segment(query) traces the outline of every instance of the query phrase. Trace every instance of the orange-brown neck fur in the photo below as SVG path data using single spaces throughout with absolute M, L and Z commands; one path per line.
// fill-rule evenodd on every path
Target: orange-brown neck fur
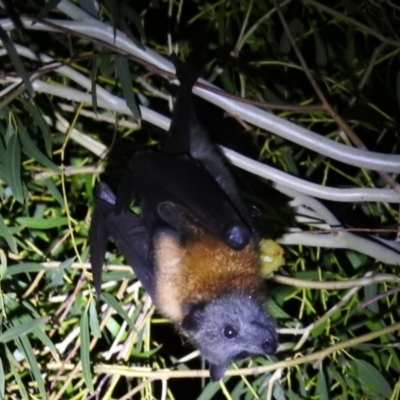
M 154 301 L 159 311 L 176 323 L 180 323 L 185 315 L 184 306 L 204 302 L 208 302 L 222 295 L 236 290 L 249 294 L 253 294 L 259 290 L 262 284 L 262 280 L 259 274 L 259 256 L 252 243 L 248 244 L 243 250 L 239 251 L 234 250 L 217 238 L 200 231 L 184 245 L 180 244 L 178 240 L 172 236 L 162 232 L 156 239 L 155 246 L 156 283 Z

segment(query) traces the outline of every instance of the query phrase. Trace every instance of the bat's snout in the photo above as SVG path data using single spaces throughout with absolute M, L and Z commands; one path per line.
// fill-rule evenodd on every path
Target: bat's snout
M 275 332 L 268 332 L 266 337 L 262 342 L 261 346 L 265 353 L 268 354 L 273 354 L 277 351 L 278 343 L 277 336 Z

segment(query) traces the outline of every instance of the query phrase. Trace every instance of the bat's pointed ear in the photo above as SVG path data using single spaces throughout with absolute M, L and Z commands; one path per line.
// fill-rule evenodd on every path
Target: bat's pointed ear
M 210 377 L 212 381 L 219 381 L 223 376 L 227 368 L 227 365 L 223 364 L 216 364 L 210 363 L 209 367 Z
M 187 307 L 188 311 L 181 323 L 181 327 L 185 330 L 188 331 L 192 331 L 199 330 L 200 328 L 199 324 L 200 324 L 203 317 L 203 312 L 206 304 L 200 303 L 192 305 L 191 305 Z
M 112 190 L 109 187 L 105 182 L 100 182 L 96 187 L 95 194 L 96 198 L 102 200 L 111 205 L 114 205 L 116 201 L 116 197 Z

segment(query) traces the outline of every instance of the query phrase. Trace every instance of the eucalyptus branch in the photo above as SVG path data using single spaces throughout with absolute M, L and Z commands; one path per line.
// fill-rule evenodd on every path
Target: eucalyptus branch
M 372 237 L 369 239 L 355 235 L 349 232 L 338 234 L 322 234 L 314 235 L 301 232 L 297 233 L 289 233 L 282 236 L 278 241 L 280 244 L 287 245 L 303 245 L 313 247 L 323 247 L 343 249 L 349 249 L 357 251 L 381 262 L 392 265 L 400 265 L 400 252 L 393 246 L 397 243 L 393 241 L 389 242 L 389 241 L 384 242 L 378 238 Z
M 232 163 L 240 168 L 250 172 L 263 178 L 272 180 L 282 186 L 286 186 L 297 191 L 311 196 L 334 201 L 355 202 L 374 201 L 396 203 L 400 202 L 400 197 L 393 190 L 389 189 L 356 188 L 348 189 L 341 189 L 329 187 L 309 182 L 286 173 L 242 155 L 232 150 L 224 148 L 224 153 Z
M 104 172 L 104 166 L 92 166 L 78 167 L 70 166 L 68 167 L 64 167 L 63 171 L 58 172 L 56 171 L 51 171 L 41 172 L 34 175 L 33 179 L 37 181 L 42 180 L 63 174 L 66 176 L 78 175 L 83 174 L 100 174 Z
M 313 196 L 334 201 L 355 202 L 375 201 L 393 203 L 399 203 L 400 199 L 394 191 L 390 189 L 381 189 L 363 188 L 343 189 L 328 187 L 303 180 L 257 161 L 251 159 L 227 148 L 221 147 L 224 153 L 233 164 L 238 167 L 266 179 L 272 180 L 278 184 L 304 193 Z M 51 84 L 38 80 L 33 82 L 33 89 L 39 92 L 92 105 L 92 96 L 88 93 L 81 92 L 75 89 Z M 142 115 L 142 119 L 165 130 L 169 130 L 170 119 L 144 106 L 140 106 L 140 110 Z M 98 107 L 117 112 L 126 115 L 132 115 L 126 104 L 125 100 L 116 96 L 109 94 L 108 97 L 112 98 L 112 102 L 106 102 L 102 99 L 98 99 Z M 0 80 L 6 83 L 13 82 L 21 78 L 8 78 Z M 99 147 L 100 143 L 94 146 L 92 141 L 90 146 L 84 145 L 90 151 Z M 105 147 L 103 146 L 102 150 L 96 151 L 96 156 L 104 155 Z M 72 139 L 78 141 L 82 134 L 71 135 Z M 18 50 L 22 50 L 22 46 L 18 46 Z M 78 80 L 82 83 L 82 75 Z M 88 78 L 84 78 L 88 81 L 84 86 L 91 80 Z M 68 70 L 69 76 L 74 75 Z M 24 51 L 21 55 L 25 55 Z
M 394 172 L 400 172 L 400 156 L 391 154 L 382 154 L 349 147 L 310 131 L 253 106 L 236 101 L 206 89 L 205 87 L 215 88 L 203 80 L 199 80 L 203 85 L 197 84 L 194 89 L 194 93 L 229 112 L 227 113 L 237 115 L 245 121 L 265 130 L 272 132 L 286 139 L 324 155 L 345 163 L 363 168 L 381 171 Z M 133 56 L 162 71 L 173 73 L 172 64 L 162 56 L 148 48 L 140 49 L 122 33 L 117 30 L 114 36 L 113 28 L 99 21 L 93 25 L 88 25 L 87 22 L 75 21 L 48 20 L 32 24 L 31 18 L 22 18 L 21 20 L 27 30 L 64 31 L 73 34 L 82 35 L 93 40 L 98 40 L 109 46 L 113 46 L 118 51 Z M 0 24 L 4 30 L 14 29 L 13 22 L 8 19 L 0 20 Z M 64 0 L 59 3 L 63 5 L 71 2 Z M 46 21 L 52 25 L 46 25 Z
M 370 236 L 364 237 L 358 236 L 345 230 L 341 230 L 334 233 L 326 234 L 304 234 L 304 232 L 298 232 L 286 234 L 278 240 L 279 243 L 288 245 L 301 243 L 310 246 L 318 247 L 345 248 L 354 250 L 367 255 L 384 263 L 395 265 L 400 265 L 400 252 L 395 242 L 384 241 L 379 238 Z M 321 202 L 316 199 L 299 193 L 294 190 L 276 184 L 276 188 L 283 193 L 295 199 L 291 205 L 298 205 L 310 207 L 318 217 L 332 227 L 339 228 L 341 225 L 338 220 Z
M 360 303 L 359 303 L 358 307 L 360 308 L 364 308 L 369 306 L 374 303 L 384 298 L 395 294 L 400 292 L 400 286 L 391 289 L 385 292 L 379 294 Z
M 400 276 L 392 274 L 377 274 L 373 276 L 366 276 L 362 278 L 343 281 L 311 281 L 284 276 L 275 274 L 271 279 L 276 282 L 282 284 L 303 289 L 333 290 L 349 289 L 356 287 L 363 287 L 378 283 L 395 283 L 400 284 Z
M 291 190 L 285 192 L 295 199 L 290 203 L 294 208 L 298 205 L 307 207 L 314 211 L 314 212 L 330 226 L 336 226 L 336 227 L 341 225 L 339 221 L 329 210 L 326 206 L 316 199 L 309 196 L 307 196 L 302 193 L 297 193 L 293 190 Z M 277 187 L 278 191 L 281 188 Z

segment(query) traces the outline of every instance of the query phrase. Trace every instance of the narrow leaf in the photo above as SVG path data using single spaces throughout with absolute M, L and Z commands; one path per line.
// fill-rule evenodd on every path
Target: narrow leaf
M 149 351 L 145 352 L 140 352 L 133 349 L 131 350 L 130 354 L 135 357 L 142 358 L 144 359 L 152 357 L 155 353 L 157 353 L 162 346 L 163 345 L 159 345 L 159 346 Z
M 13 253 L 17 253 L 18 250 L 17 249 L 16 243 L 8 228 L 5 223 L 3 219 L 0 214 L 0 236 L 2 236 L 6 242 L 10 249 Z
M 15 70 L 21 78 L 24 85 L 30 97 L 33 97 L 34 93 L 32 85 L 23 63 L 14 46 L 14 45 L 7 34 L 0 25 L 0 38 L 15 69 Z
M 354 362 L 358 372 L 358 378 L 365 391 L 365 389 L 369 390 L 376 395 L 378 394 L 388 399 L 391 398 L 392 390 L 388 382 L 377 368 L 371 364 L 365 361 L 357 358 Z
M 87 387 L 90 393 L 93 393 L 94 391 L 91 372 L 90 367 L 90 349 L 89 328 L 87 310 L 87 308 L 82 314 L 80 322 L 80 336 L 81 340 L 80 351 L 80 355 L 81 359 L 83 376 Z
M 146 38 L 140 15 L 130 6 L 126 3 L 122 3 L 122 5 L 123 15 L 133 23 L 138 32 L 139 33 L 141 42 L 146 42 Z M 138 46 L 144 50 L 143 44 L 142 43 Z
M 59 167 L 55 164 L 45 155 L 40 151 L 30 136 L 27 132 L 22 123 L 19 123 L 19 135 L 24 151 L 31 157 L 41 164 L 45 166 L 54 171 L 58 172 L 60 171 Z
M 64 200 L 62 195 L 60 191 L 59 191 L 57 187 L 54 183 L 51 178 L 48 178 L 43 181 L 45 185 L 46 185 L 50 192 L 60 205 L 63 208 L 65 208 Z
M 125 271 L 105 271 L 102 275 L 102 282 L 119 281 L 126 279 L 130 279 L 134 278 L 133 271 L 127 270 Z
M 363 290 L 365 294 L 364 301 L 375 298 L 379 293 L 378 286 L 378 284 L 374 283 L 376 284 L 369 285 L 364 287 Z M 367 306 L 368 309 L 371 310 L 374 314 L 379 315 L 380 310 L 379 303 L 379 302 L 374 301 Z
M 28 362 L 29 366 L 34 378 L 35 378 L 35 382 L 39 390 L 42 399 L 48 399 L 46 392 L 42 375 L 40 371 L 39 365 L 34 353 L 31 345 L 29 340 L 26 336 L 22 336 L 20 339 L 23 348 L 24 354 Z
M 96 9 L 96 5 L 95 0 L 80 0 L 79 2 L 82 9 L 83 9 L 88 13 L 94 17 L 96 17 L 98 16 L 98 12 Z
M 23 203 L 24 199 L 23 192 L 21 177 L 21 151 L 18 136 L 14 133 L 9 140 L 7 147 L 7 149 L 5 161 L 5 165 L 7 172 L 8 181 L 13 195 L 18 202 Z
M 50 0 L 41 7 L 39 12 L 36 17 L 37 20 L 40 20 L 46 18 L 51 11 L 57 7 L 61 0 Z
M 6 154 L 6 150 L 4 145 L 2 137 L 0 137 L 0 163 L 3 163 L 5 159 Z
M 4 184 L 8 184 L 7 172 L 6 171 L 5 167 L 0 164 L 0 182 L 1 180 Z M 4 190 L 0 185 L 1 191 L 0 196 L 3 197 Z M 4 158 L 3 159 L 4 161 Z
M 304 26 L 302 22 L 298 19 L 296 17 L 295 19 L 291 21 L 288 25 L 292 36 L 296 39 L 300 37 L 301 38 L 304 31 Z M 286 55 L 290 52 L 292 45 L 290 40 L 286 32 L 283 32 L 280 42 L 279 50 L 281 53 Z
M 133 90 L 131 75 L 130 74 L 128 61 L 125 57 L 118 56 L 116 59 L 116 67 L 120 82 L 122 87 L 122 91 L 128 107 L 131 111 L 133 115 L 136 120 L 140 119 L 140 112 L 138 107 L 136 101 Z
M 17 338 L 22 336 L 32 331 L 36 326 L 44 324 L 49 320 L 49 317 L 43 317 L 41 318 L 33 319 L 29 321 L 21 323 L 17 323 L 13 326 L 5 331 L 0 335 L 0 343 L 6 343 Z
M 126 311 L 123 308 L 116 300 L 115 298 L 107 293 L 102 293 L 101 295 L 101 299 L 112 308 L 124 319 L 131 329 L 132 330 L 136 332 L 136 328 L 133 323 Z
M 94 57 L 92 61 L 91 78 L 91 86 L 92 104 L 94 112 L 97 114 L 97 87 L 96 82 L 97 74 L 98 62 L 98 58 Z
M 21 99 L 22 103 L 28 112 L 29 115 L 32 116 L 36 123 L 36 124 L 40 129 L 44 138 L 45 146 L 48 157 L 52 158 L 52 142 L 51 133 L 47 123 L 46 123 L 38 106 L 30 101 L 25 99 Z
M 357 44 L 355 38 L 354 31 L 352 30 L 348 30 L 347 33 L 345 41 L 346 47 L 343 55 L 344 59 L 346 62 L 348 67 L 354 68 L 357 64 L 357 50 L 356 52 Z
M 327 387 L 325 375 L 323 371 L 321 370 L 318 375 L 317 382 L 317 391 L 318 399 L 323 400 L 329 400 L 328 388 Z
M 127 24 L 124 19 L 121 19 L 119 26 L 120 30 L 122 30 L 130 40 L 132 40 L 140 49 L 145 50 L 145 49 L 140 39 L 139 41 L 132 32 Z
M 70 268 L 74 261 L 74 258 L 69 258 L 61 263 L 58 268 L 53 269 L 49 269 L 46 274 L 50 279 L 50 287 L 55 287 L 60 286 L 64 284 L 64 277 L 65 269 L 66 269 Z
M 95 338 L 101 338 L 101 334 L 100 327 L 98 321 L 98 316 L 96 308 L 96 304 L 92 297 L 90 302 L 89 309 L 89 314 L 90 330 L 92 334 Z
M 120 22 L 121 16 L 121 2 L 117 2 L 113 0 L 104 0 L 104 2 L 111 15 L 111 16 L 113 27 L 114 40 L 115 40 L 117 28 Z
M 32 229 L 50 229 L 66 225 L 68 224 L 68 218 L 64 217 L 46 218 L 23 217 L 17 218 L 17 222 L 21 225 L 25 226 Z
M 330 366 L 332 367 L 328 367 L 328 372 L 330 376 L 328 381 L 335 381 L 339 383 L 342 386 L 341 391 L 342 395 L 342 399 L 340 400 L 347 400 L 348 398 L 348 389 L 347 385 L 345 381 L 341 375 L 335 368 L 335 367 Z
M 201 395 L 196 399 L 199 400 L 207 400 L 212 399 L 217 392 L 220 391 L 221 388 L 219 383 L 217 382 L 209 382 L 204 388 L 202 391 Z
M 12 122 L 9 120 L 6 131 L 5 138 L 5 142 L 6 146 L 8 146 L 10 138 L 15 134 L 15 130 Z
M 4 276 L 5 278 L 8 277 L 14 276 L 23 273 L 36 273 L 45 270 L 46 268 L 42 265 L 38 263 L 19 263 L 21 264 L 16 264 L 8 267 L 6 272 Z
M 5 397 L 5 379 L 4 369 L 1 357 L 0 359 L 0 399 L 4 399 Z
M 52 341 L 41 326 L 36 326 L 38 327 L 33 328 L 32 332 L 50 351 L 53 357 L 56 361 L 60 361 L 57 349 Z
M 15 359 L 14 357 L 7 347 L 5 347 L 6 352 L 6 356 L 12 373 L 17 383 L 18 389 L 23 400 L 28 400 L 30 399 L 28 395 L 27 391 L 22 380 L 19 372 L 17 368 L 18 364 Z
M 327 65 L 327 57 L 325 45 L 320 36 L 317 32 L 314 36 L 316 52 L 316 65 L 320 68 L 321 68 L 325 69 Z
M 0 281 L 3 280 L 7 270 L 7 259 L 5 254 L 3 250 L 0 249 Z M 0 313 L 1 315 L 1 310 L 3 310 L 2 303 L 3 298 L 0 294 Z M 0 321 L 0 327 L 1 325 L 1 319 Z
M 305 400 L 304 397 L 301 397 L 291 390 L 289 390 L 286 394 L 289 400 Z

